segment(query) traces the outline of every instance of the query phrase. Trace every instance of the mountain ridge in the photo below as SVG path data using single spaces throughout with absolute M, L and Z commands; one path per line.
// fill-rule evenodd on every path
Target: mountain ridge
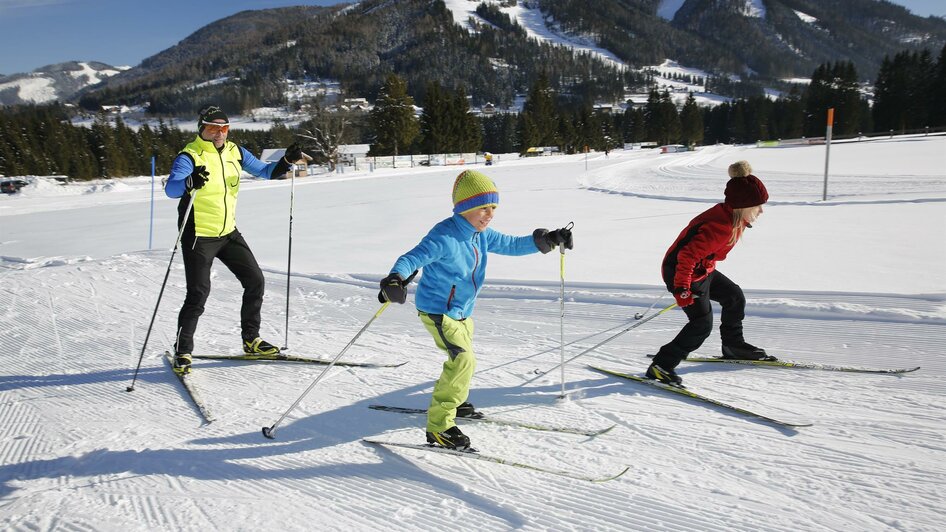
M 60 97 L 91 109 L 114 104 L 138 105 L 148 102 L 150 112 L 157 114 L 191 113 L 208 100 L 243 110 L 259 106 L 284 106 L 286 79 L 327 79 L 339 81 L 347 94 L 373 98 L 388 73 L 396 73 L 407 80 L 410 91 L 422 104 L 427 83 L 434 81 L 446 87 L 463 87 L 474 103 L 492 102 L 507 106 L 544 72 L 558 93 L 582 100 L 622 100 L 628 87 L 647 87 L 651 78 L 640 69 L 670 59 L 722 78 L 736 78 L 748 84 L 778 84 L 780 79 L 806 77 L 824 62 L 852 61 L 861 79 L 874 79 L 883 59 L 906 49 L 938 49 L 946 43 L 946 18 L 913 16 L 906 8 L 881 0 L 765 0 L 685 0 L 670 14 L 662 0 L 599 0 L 590 4 L 580 0 L 489 0 L 479 3 L 456 0 L 369 0 L 327 7 L 306 6 L 244 11 L 208 24 L 175 45 L 94 86 L 83 86 Z M 566 45 L 534 37 L 538 25 L 566 40 Z M 588 43 L 618 60 L 578 50 L 578 42 Z
M 129 67 L 117 67 L 96 61 L 69 61 L 40 67 L 28 73 L 16 73 L 4 76 L 0 74 L 0 105 L 41 104 L 59 100 L 68 100 L 87 87 L 93 86 L 110 77 L 118 74 Z

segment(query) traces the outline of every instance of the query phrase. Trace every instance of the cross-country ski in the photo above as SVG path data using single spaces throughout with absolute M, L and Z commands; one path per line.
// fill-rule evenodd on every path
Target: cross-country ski
M 841 372 L 887 374 L 901 374 L 914 372 L 920 369 L 920 366 L 904 368 L 868 368 L 852 366 L 843 366 L 806 362 L 797 362 L 786 360 L 750 360 L 728 359 L 720 357 L 710 357 L 690 356 L 684 362 L 703 363 L 718 363 L 770 367 L 779 367 L 803 369 L 810 369 Z
M 599 436 L 608 432 L 616 426 L 614 425 L 592 430 L 573 427 L 561 427 L 528 422 L 523 422 L 499 418 L 486 414 L 482 417 L 456 417 L 461 423 L 470 422 L 481 422 L 540 431 L 566 433 L 586 436 L 591 437 Z M 397 413 L 416 415 L 426 415 L 428 410 L 422 409 L 401 407 L 382 405 L 369 405 L 369 409 Z
M 443 454 L 463 458 L 490 462 L 562 477 L 596 483 L 601 483 L 616 479 L 628 471 L 631 467 L 626 467 L 618 473 L 605 476 L 592 476 L 560 470 L 552 469 L 530 464 L 521 463 L 481 453 L 477 451 L 460 451 L 428 444 L 416 444 L 392 442 L 367 438 L 362 440 L 367 443 L 386 447 L 410 449 Z
M 215 417 L 204 400 L 202 394 L 196 384 L 193 373 L 182 374 L 174 371 L 173 366 L 174 355 L 170 352 L 166 352 L 162 358 L 167 362 L 169 368 L 183 387 L 187 397 L 191 400 L 193 406 L 200 414 L 205 422 L 209 424 L 215 421 Z
M 274 355 L 228 355 L 198 354 L 192 355 L 194 359 L 229 361 L 258 362 L 291 362 L 324 365 L 331 364 L 332 361 L 328 359 L 304 357 L 279 353 Z M 402 366 L 408 362 L 394 363 L 379 363 L 340 361 L 335 363 L 335 366 L 373 368 L 396 368 Z
M 759 419 L 777 425 L 795 428 L 812 426 L 812 423 L 788 422 L 772 418 L 747 409 L 729 404 L 679 386 L 668 385 L 642 376 L 630 374 L 593 366 L 587 366 L 592 369 L 613 376 L 618 377 L 642 384 L 651 386 L 708 404 L 712 405 L 750 417 Z

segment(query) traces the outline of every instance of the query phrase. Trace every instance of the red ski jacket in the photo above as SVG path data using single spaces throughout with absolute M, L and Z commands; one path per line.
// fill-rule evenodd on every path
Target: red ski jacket
M 723 261 L 734 246 L 729 244 L 732 232 L 732 223 L 733 209 L 723 203 L 719 203 L 694 218 L 680 234 L 665 254 L 662 265 L 662 276 L 668 288 L 671 292 L 678 287 L 690 288 L 692 284 L 706 278 L 708 274 L 715 270 L 716 261 Z

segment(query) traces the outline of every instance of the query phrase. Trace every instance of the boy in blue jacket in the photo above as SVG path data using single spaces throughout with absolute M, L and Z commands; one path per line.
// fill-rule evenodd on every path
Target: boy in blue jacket
M 469 169 L 459 174 L 453 186 L 453 215 L 435 225 L 417 246 L 397 259 L 389 275 L 381 281 L 380 301 L 406 302 L 406 281 L 415 271 L 424 268 L 415 296 L 415 303 L 421 320 L 439 348 L 449 356 L 435 385 L 428 413 L 426 435 L 428 443 L 459 450 L 470 449 L 470 439 L 454 424 L 459 408 L 461 417 L 476 417 L 473 406 L 466 402 L 476 362 L 472 346 L 474 325 L 471 317 L 477 296 L 484 283 L 488 252 L 518 256 L 538 252 L 547 253 L 562 243 L 569 250 L 574 246 L 571 231 L 564 228 L 552 231 L 537 228 L 532 235 L 513 237 L 488 228 L 499 202 L 499 195 L 494 183 L 485 175 Z

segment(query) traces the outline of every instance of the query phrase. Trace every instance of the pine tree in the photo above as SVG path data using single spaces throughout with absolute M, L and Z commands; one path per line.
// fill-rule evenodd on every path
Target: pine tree
M 883 62 L 875 84 L 874 107 L 873 111 L 875 126 L 881 130 L 897 130 L 902 131 L 916 126 L 917 119 L 914 115 L 916 102 L 912 101 L 918 96 L 916 86 L 917 79 L 928 78 L 928 74 L 918 72 L 919 57 L 916 53 L 902 52 L 895 55 L 893 59 L 885 58 Z M 927 99 L 925 90 L 922 98 Z
M 529 147 L 558 146 L 562 143 L 558 133 L 559 119 L 555 99 L 555 95 L 550 86 L 548 76 L 543 72 L 533 85 L 530 91 L 520 116 L 520 150 L 525 150 Z
M 455 92 L 451 107 L 452 121 L 455 126 L 456 147 L 459 152 L 465 153 L 478 151 L 482 146 L 482 131 L 480 123 L 477 119 L 470 111 L 469 103 L 463 88 L 459 87 Z
M 690 92 L 680 114 L 681 130 L 681 139 L 684 144 L 691 146 L 702 144 L 704 135 L 703 115 L 696 102 L 692 92 Z
M 449 103 L 445 97 L 444 92 L 439 82 L 433 81 L 427 84 L 423 107 L 423 112 L 419 120 L 420 148 L 423 153 L 430 154 L 438 154 L 450 151 L 448 147 L 450 140 L 449 127 L 448 123 L 450 119 L 448 112 Z
M 414 114 L 414 100 L 407 92 L 407 85 L 405 81 L 395 74 L 390 74 L 382 87 L 374 108 L 370 114 L 370 120 L 375 136 L 374 142 L 371 147 L 371 155 L 397 155 L 411 151 L 412 144 L 420 132 L 419 124 Z
M 930 115 L 929 125 L 932 127 L 946 126 L 946 46 L 945 44 L 939 55 L 928 96 Z
M 646 131 L 646 127 L 644 115 L 642 110 L 635 107 L 632 101 L 628 100 L 623 119 L 623 139 L 625 143 L 633 143 L 645 141 Z
M 680 139 L 680 121 L 678 112 L 667 90 L 660 93 L 654 88 L 649 94 L 647 104 L 644 109 L 648 138 L 659 144 L 669 144 Z

